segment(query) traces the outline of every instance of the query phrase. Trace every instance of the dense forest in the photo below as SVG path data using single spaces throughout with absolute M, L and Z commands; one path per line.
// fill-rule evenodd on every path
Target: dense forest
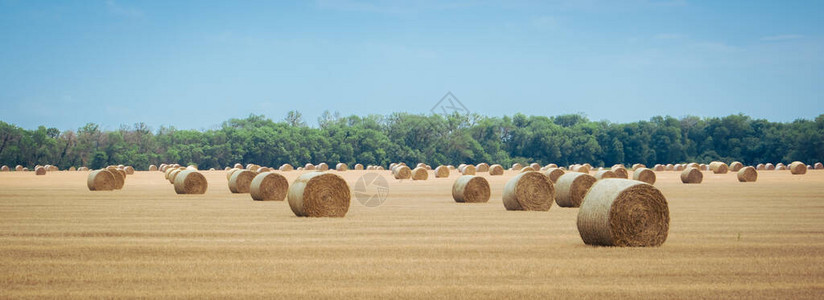
M 275 121 L 259 115 L 225 121 L 217 129 L 202 131 L 162 127 L 154 131 L 143 123 L 103 132 L 97 124 L 89 123 L 75 131 L 41 127 L 35 130 L 28 130 L 0 121 L 0 164 L 14 166 L 19 164 L 30 168 L 36 164 L 52 164 L 64 169 L 74 165 L 95 168 L 113 164 L 131 165 L 140 170 L 147 169 L 150 164 L 173 163 L 197 165 L 201 168 L 222 168 L 239 162 L 273 166 L 289 163 L 296 166 L 311 162 L 387 165 L 391 162 L 424 163 L 433 165 L 486 162 L 503 164 L 536 162 L 564 165 L 587 162 L 595 166 L 638 163 L 647 164 L 738 160 L 746 164 L 787 162 L 799 160 L 809 164 L 824 160 L 824 113 L 813 120 L 799 120 L 789 123 L 772 122 L 740 115 L 713 118 L 656 116 L 649 120 L 623 124 L 589 120 L 583 115 L 562 115 L 553 117 L 517 115 L 500 117 L 455 114 L 450 116 L 395 113 L 387 116 L 377 115 L 344 117 L 326 112 L 319 118 L 317 127 L 307 126 L 299 112 L 291 111 L 283 120 Z

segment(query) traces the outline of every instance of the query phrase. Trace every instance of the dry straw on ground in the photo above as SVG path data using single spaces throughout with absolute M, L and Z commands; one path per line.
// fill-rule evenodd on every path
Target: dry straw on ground
M 404 165 L 396 165 L 392 170 L 393 175 L 395 179 L 408 179 L 412 176 L 410 168 Z
M 288 189 L 288 201 L 291 209 L 297 216 L 314 217 L 341 217 L 345 216 L 349 209 L 351 197 L 349 187 L 345 180 L 336 174 L 317 172 L 313 172 L 300 175 Z
M 559 168 L 549 168 L 542 173 L 549 178 L 551 182 L 555 183 L 557 182 L 558 178 L 565 174 L 565 171 Z
M 90 172 L 87 179 L 87 186 L 90 191 L 109 191 L 114 190 L 115 186 L 115 178 L 113 174 L 109 171 L 105 169 Z
M 232 174 L 228 183 L 228 187 L 232 193 L 249 193 L 252 180 L 254 179 L 257 174 L 251 171 L 247 170 L 238 170 Z
M 681 172 L 680 177 L 682 183 L 689 184 L 699 184 L 702 182 L 703 178 L 703 173 L 699 170 L 695 168 L 689 168 Z
M 489 201 L 491 193 L 490 185 L 486 179 L 482 177 L 470 175 L 462 175 L 454 183 L 452 189 L 452 195 L 455 202 L 464 203 L 484 203 Z
M 35 170 L 35 174 L 38 175 L 46 175 L 47 171 L 45 167 L 37 167 Z
M 725 174 L 728 172 L 729 168 L 727 164 L 723 162 L 718 161 L 714 161 L 709 164 L 709 167 L 712 172 L 716 174 Z
M 208 183 L 205 177 L 199 172 L 195 170 L 184 170 L 176 175 L 174 185 L 175 192 L 178 194 L 204 194 L 208 187 Z
M 411 179 L 414 180 L 427 180 L 428 178 L 428 171 L 423 167 L 416 167 L 415 169 L 411 170 Z
M 594 176 L 596 180 L 599 180 L 607 178 L 618 178 L 618 175 L 614 172 L 610 170 L 603 170 L 596 172 L 596 174 Z
M 489 164 L 485 163 L 480 163 L 476 165 L 476 172 L 488 172 L 490 167 Z
M 443 165 L 436 167 L 434 172 L 436 178 L 445 178 L 449 177 L 450 170 L 449 169 L 449 168 Z
M 268 172 L 266 173 L 262 173 L 255 176 L 250 185 L 250 194 L 253 200 L 260 201 L 282 201 L 285 199 L 289 185 L 287 179 L 282 175 L 272 172 Z
M 490 166 L 488 173 L 492 176 L 496 176 L 503 175 L 504 171 L 504 168 L 499 164 L 494 164 Z
M 739 182 L 753 182 L 757 181 L 758 173 L 756 169 L 750 166 L 748 166 L 741 169 L 737 172 L 737 177 Z
M 336 171 L 347 171 L 349 169 L 347 164 L 343 163 L 338 163 L 335 168 Z
M 624 179 L 605 179 L 595 183 L 583 201 L 578 213 L 577 224 L 579 233 L 585 244 L 604 246 L 640 247 L 659 246 L 666 241 L 670 221 L 667 201 L 663 194 L 652 185 Z
M 793 175 L 802 175 L 806 174 L 807 170 L 807 165 L 802 162 L 798 161 L 794 161 L 789 165 L 789 169 Z
M 590 188 L 597 180 L 595 177 L 588 174 L 575 172 L 571 172 L 560 176 L 555 184 L 556 193 L 555 202 L 561 207 L 579 207 Z
M 545 211 L 549 210 L 555 196 L 555 190 L 554 186 L 544 174 L 537 172 L 525 172 L 517 175 L 508 181 L 504 188 L 503 195 L 503 204 L 507 210 Z
M 633 179 L 636 180 L 648 183 L 649 184 L 654 184 L 656 180 L 656 176 L 654 172 L 652 170 L 645 168 L 637 168 L 633 173 Z
M 461 170 L 461 174 L 464 175 L 475 175 L 476 173 L 476 169 L 474 165 L 465 165 Z

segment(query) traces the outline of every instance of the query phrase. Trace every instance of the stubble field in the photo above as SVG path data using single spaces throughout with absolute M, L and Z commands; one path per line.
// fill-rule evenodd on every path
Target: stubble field
M 488 204 L 457 204 L 451 198 L 451 187 L 458 174 L 454 171 L 449 178 L 402 182 L 392 179 L 389 171 L 376 171 L 389 181 L 388 196 L 382 206 L 366 207 L 354 198 L 346 218 L 296 218 L 285 201 L 253 202 L 248 194 L 230 194 L 224 171 L 203 172 L 210 184 L 206 195 L 177 195 L 161 172 L 139 172 L 127 177 L 123 191 L 91 192 L 86 188 L 86 172 L 51 172 L 45 176 L 35 176 L 33 172 L 0 172 L 0 298 L 41 297 L 200 297 L 425 298 L 494 298 L 653 297 L 706 298 L 745 297 L 824 298 L 824 171 L 810 170 L 806 175 L 794 176 L 787 171 L 760 171 L 757 183 L 738 183 L 734 173 L 720 175 L 704 172 L 704 183 L 696 185 L 681 184 L 677 172 L 658 172 L 656 185 L 669 201 L 671 221 L 668 241 L 658 248 L 617 248 L 585 246 L 576 229 L 577 209 L 553 207 L 547 212 L 506 212 L 500 196 L 505 182 L 517 173 L 507 171 L 504 176 L 482 175 L 491 181 L 492 197 Z M 351 186 L 368 171 L 348 171 L 340 173 Z M 283 172 L 290 184 L 302 171 Z

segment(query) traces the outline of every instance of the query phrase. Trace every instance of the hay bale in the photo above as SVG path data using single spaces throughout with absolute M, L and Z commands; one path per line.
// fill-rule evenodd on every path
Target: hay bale
M 304 167 L 299 167 L 295 170 L 302 171 L 304 170 Z
M 756 169 L 759 170 L 766 170 L 766 165 L 762 163 L 758 163 L 760 164 L 757 164 Z
M 208 183 L 206 179 L 202 174 L 195 170 L 182 170 L 175 176 L 174 187 L 176 194 L 203 194 L 207 191 Z
M 476 170 L 476 172 L 488 172 L 490 167 L 489 164 L 485 163 L 480 163 L 475 166 Z
M 591 186 L 598 180 L 595 177 L 588 174 L 576 172 L 570 172 L 560 176 L 555 184 L 556 191 L 555 202 L 561 207 L 579 207 Z
M 503 167 L 499 164 L 494 164 L 490 166 L 489 171 L 488 171 L 491 176 L 498 176 L 503 175 L 504 171 Z
M 577 222 L 578 231 L 585 244 L 602 246 L 643 247 L 659 246 L 666 241 L 670 221 L 668 204 L 663 194 L 653 186 L 636 181 L 621 179 L 605 179 L 594 184 L 585 198 L 578 213 Z
M 67 170 L 69 171 L 73 171 L 71 172 L 76 171 L 78 170 L 73 166 L 72 166 Z
M 30 170 L 26 167 L 25 166 L 22 170 L 22 171 L 27 172 Z
M 462 170 L 468 165 L 466 164 L 460 164 L 457 168 L 458 171 L 460 172 L 464 171 Z
M 283 164 L 277 169 L 284 172 L 289 171 L 293 171 L 294 169 L 294 167 L 290 164 L 287 163 Z
M 504 188 L 503 195 L 503 204 L 507 210 L 545 211 L 549 210 L 555 196 L 555 190 L 554 186 L 546 176 L 538 172 L 525 172 L 517 175 L 508 181 Z
M 309 163 L 308 163 L 304 166 L 304 170 L 315 170 L 316 168 L 313 164 Z
M 737 172 L 737 177 L 739 182 L 754 182 L 757 180 L 758 174 L 757 170 L 750 166 L 746 166 L 748 167 L 744 167 Z
M 511 168 L 514 171 L 519 171 L 524 167 L 519 163 L 514 163 Z
M 443 165 L 439 165 L 441 166 L 436 167 L 434 172 L 436 178 L 448 178 L 449 176 L 450 171 L 449 168 Z
M 657 165 L 654 165 L 653 170 L 657 172 L 661 172 L 665 170 L 665 169 L 664 165 L 659 164 L 655 164 Z
M 535 170 L 528 166 L 523 168 L 520 171 L 520 173 L 531 172 L 535 172 Z
M 412 176 L 411 171 L 409 167 L 402 165 L 396 165 L 392 170 L 393 175 L 395 179 L 408 179 Z
M 89 173 L 87 180 L 87 186 L 90 191 L 109 191 L 114 190 L 116 184 L 114 176 L 112 173 L 105 169 L 101 169 Z
M 251 171 L 256 169 L 260 167 L 260 166 L 257 165 L 252 163 L 250 163 L 246 165 L 245 169 Z
M 688 168 L 681 173 L 680 176 L 682 183 L 689 184 L 699 184 L 702 182 L 703 178 L 703 173 L 699 170 L 695 168 Z
M 22 165 L 18 165 L 15 167 L 15 171 L 23 171 L 23 167 L 24 168 Z
M 364 166 L 362 164 L 358 163 L 359 164 L 355 164 L 354 169 L 355 170 L 364 170 Z
M 572 165 L 574 166 L 570 166 L 570 171 L 582 173 L 589 173 L 591 170 L 591 168 L 590 168 L 585 165 Z
M 269 172 L 257 174 L 250 183 L 250 194 L 253 200 L 260 201 L 283 201 L 286 197 L 289 186 L 287 179 L 278 173 Z
M 456 168 L 452 165 L 447 165 L 447 167 L 451 170 L 455 170 Z
M 8 166 L 4 165 L 1 168 L 0 166 L 0 171 L 5 172 L 9 172 L 10 170 L 10 168 Z
M 636 170 L 640 168 L 646 168 L 645 164 L 637 163 L 632 165 L 632 170 Z
M 411 171 L 411 179 L 414 180 L 427 180 L 428 178 L 428 171 L 423 167 L 417 167 Z
M 714 161 L 709 164 L 709 167 L 712 172 L 716 174 L 725 174 L 727 173 L 729 169 L 727 164 L 723 162 L 718 161 Z
M 475 175 L 476 173 L 476 169 L 474 165 L 465 165 L 461 172 L 462 175 Z
M 625 168 L 621 165 L 622 166 L 613 166 L 611 170 L 617 177 L 618 178 L 625 178 L 625 179 L 629 177 L 627 169 Z
M 542 173 L 549 178 L 552 183 L 556 183 L 557 182 L 558 178 L 565 174 L 564 170 L 563 170 L 559 168 L 549 168 Z
M 765 170 L 775 170 L 776 166 L 771 163 L 766 163 L 764 166 Z
M 184 170 L 187 170 L 184 168 L 174 168 L 169 172 L 168 181 L 172 184 L 174 184 L 175 179 L 176 175 Z
M 152 164 L 152 165 L 149 166 L 148 170 L 151 171 L 157 171 L 158 169 L 158 167 L 157 166 Z
M 462 175 L 453 184 L 452 191 L 452 195 L 455 202 L 462 203 L 485 203 L 489 201 L 491 194 L 490 186 L 487 180 L 482 177 L 471 175 Z
M 375 166 L 376 170 L 384 170 L 384 167 L 382 166 L 376 166 L 376 168 Z
M 316 170 L 321 171 L 327 171 L 329 170 L 329 166 L 325 163 L 321 163 L 316 166 Z
M 685 170 L 685 165 L 683 164 L 676 164 L 674 167 L 673 171 L 681 171 Z
M 272 170 L 271 168 L 265 167 L 261 167 L 255 170 L 254 171 L 259 174 L 262 173 L 271 172 Z
M 347 171 L 349 169 L 347 164 L 343 163 L 338 163 L 335 168 L 336 171 Z
M 47 171 L 45 167 L 37 167 L 35 170 L 35 174 L 38 175 L 46 175 Z
M 554 168 L 558 168 L 557 164 L 551 163 L 545 166 L 546 169 Z
M 424 163 L 418 163 L 415 168 L 421 168 L 425 169 L 426 168 L 426 164 Z
M 348 211 L 351 198 L 350 189 L 346 181 L 336 174 L 319 172 L 311 172 L 302 175 L 289 187 L 287 196 L 290 207 L 296 216 L 313 217 L 344 217 Z M 404 166 L 407 170 L 410 168 Z
M 234 172 L 230 178 L 228 184 L 229 189 L 233 193 L 249 193 L 252 180 L 254 179 L 257 174 L 254 172 L 247 170 L 239 170 Z
M 597 173 L 593 176 L 598 180 L 599 180 L 607 178 L 618 178 L 618 175 L 614 172 L 610 170 L 603 170 L 596 172 Z
M 78 168 L 78 171 L 89 171 L 89 168 L 85 167 L 82 167 Z
M 131 166 L 127 166 L 123 168 L 123 169 L 127 175 L 133 175 L 135 171 L 133 167 Z
M 816 162 L 814 165 L 814 169 L 817 170 L 824 169 L 824 164 L 823 164 L 820 162 Z
M 108 170 L 114 175 L 115 183 L 114 189 L 119 190 L 123 188 L 125 184 L 125 182 L 126 176 L 125 171 L 116 169 L 114 170 Z
M 672 164 L 669 164 L 665 165 L 665 170 L 668 171 L 674 171 L 675 167 L 676 166 Z
M 231 179 L 231 175 L 232 176 L 234 172 L 241 170 L 237 168 L 233 168 L 226 172 L 226 177 L 227 181 Z
M 787 167 L 783 165 L 776 165 L 775 170 L 787 170 Z
M 729 166 L 729 171 L 736 172 L 745 166 L 740 162 L 738 161 L 733 161 Z
M 209 171 L 214 171 L 217 169 L 214 168 L 210 168 Z
M 789 169 L 793 175 L 802 175 L 806 174 L 807 170 L 807 165 L 802 162 L 798 161 L 794 161 L 789 165 Z
M 652 170 L 645 168 L 638 168 L 640 169 L 636 169 L 633 173 L 633 179 L 636 180 L 648 183 L 649 184 L 654 184 L 656 180 L 656 176 L 654 172 Z
M 705 164 L 699 164 L 699 169 L 702 171 L 707 171 L 709 170 L 709 166 Z
M 530 167 L 535 171 L 540 171 L 541 167 L 541 165 L 537 163 L 534 163 L 530 164 Z

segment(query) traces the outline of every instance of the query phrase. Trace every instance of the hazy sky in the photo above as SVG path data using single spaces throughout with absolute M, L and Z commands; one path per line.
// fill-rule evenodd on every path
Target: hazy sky
M 515 114 L 552 115 L 583 112 L 591 119 L 618 122 L 646 120 L 655 115 L 720 116 L 741 113 L 778 122 L 818 116 L 824 111 L 824 1 L 692 1 L 688 0 L 572 1 L 291 1 L 44 1 L 0 0 L 0 119 L 29 129 L 41 125 L 73 130 L 90 121 L 110 129 L 143 121 L 154 128 L 170 124 L 180 128 L 209 129 L 230 118 L 259 113 L 280 121 L 289 110 L 299 110 L 313 127 L 324 109 L 344 115 L 386 114 L 393 112 L 427 113 L 449 90 L 472 112 L 494 116 Z

